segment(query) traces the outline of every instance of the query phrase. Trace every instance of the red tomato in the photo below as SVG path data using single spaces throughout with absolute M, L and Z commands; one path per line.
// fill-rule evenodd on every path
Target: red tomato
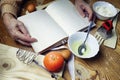
M 45 56 L 43 61 L 44 65 L 46 68 L 48 70 L 52 72 L 57 72 L 61 70 L 64 64 L 64 59 L 62 55 L 58 52 L 51 52 L 47 54 L 45 55 L 47 56 Z

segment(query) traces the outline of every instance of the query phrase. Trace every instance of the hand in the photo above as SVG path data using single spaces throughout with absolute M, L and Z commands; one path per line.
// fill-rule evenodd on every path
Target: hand
M 87 16 L 90 21 L 92 18 L 93 13 L 92 10 L 89 5 L 82 0 L 75 0 L 75 5 L 81 16 L 82 15 L 84 17 L 86 17 Z
M 3 21 L 5 25 L 8 30 L 8 32 L 9 32 L 11 37 L 16 41 L 22 44 L 27 46 L 31 46 L 30 42 L 31 43 L 37 41 L 35 38 L 31 38 L 28 32 L 23 23 L 17 20 L 12 14 L 6 13 L 3 15 Z

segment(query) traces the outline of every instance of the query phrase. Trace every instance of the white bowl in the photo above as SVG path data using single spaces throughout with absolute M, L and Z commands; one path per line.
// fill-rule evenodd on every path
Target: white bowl
M 77 32 L 73 34 L 68 38 L 68 47 L 73 54 L 80 58 L 90 58 L 95 56 L 95 54 L 96 56 L 99 50 L 99 46 L 98 42 L 95 37 L 90 34 L 89 34 L 88 38 L 86 42 L 87 48 L 84 54 L 83 55 L 79 55 L 78 52 L 78 48 L 83 42 L 84 41 L 87 34 L 88 33 L 82 32 Z
M 115 16 L 117 14 L 117 10 L 114 5 L 113 5 L 108 2 L 102 1 L 98 1 L 94 3 L 93 6 L 93 10 L 95 13 L 98 19 L 102 20 L 106 20 L 111 18 Z

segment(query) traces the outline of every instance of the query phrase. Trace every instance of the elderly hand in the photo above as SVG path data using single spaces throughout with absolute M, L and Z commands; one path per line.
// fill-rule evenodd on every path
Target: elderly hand
M 92 10 L 89 5 L 82 0 L 75 0 L 75 5 L 81 16 L 82 15 L 84 17 L 86 17 L 87 16 L 90 21 L 92 18 L 93 13 Z
M 5 25 L 8 30 L 8 32 L 9 32 L 11 37 L 16 41 L 22 44 L 27 46 L 31 46 L 30 42 L 31 43 L 37 41 L 35 38 L 31 38 L 31 37 L 28 32 L 23 23 L 17 20 L 12 14 L 6 13 L 3 15 L 3 21 Z

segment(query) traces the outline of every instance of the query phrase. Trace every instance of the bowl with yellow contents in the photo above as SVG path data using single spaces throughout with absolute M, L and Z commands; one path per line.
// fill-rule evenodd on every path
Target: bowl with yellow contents
M 84 55 L 80 55 L 78 51 L 79 46 L 83 43 L 86 37 L 87 33 L 85 32 L 77 32 L 73 34 L 68 38 L 68 47 L 72 53 L 76 56 L 80 58 L 91 58 L 97 55 L 97 54 L 99 50 L 99 46 L 98 42 L 95 37 L 91 34 L 90 33 L 85 44 L 86 45 L 86 49 L 83 54 Z

